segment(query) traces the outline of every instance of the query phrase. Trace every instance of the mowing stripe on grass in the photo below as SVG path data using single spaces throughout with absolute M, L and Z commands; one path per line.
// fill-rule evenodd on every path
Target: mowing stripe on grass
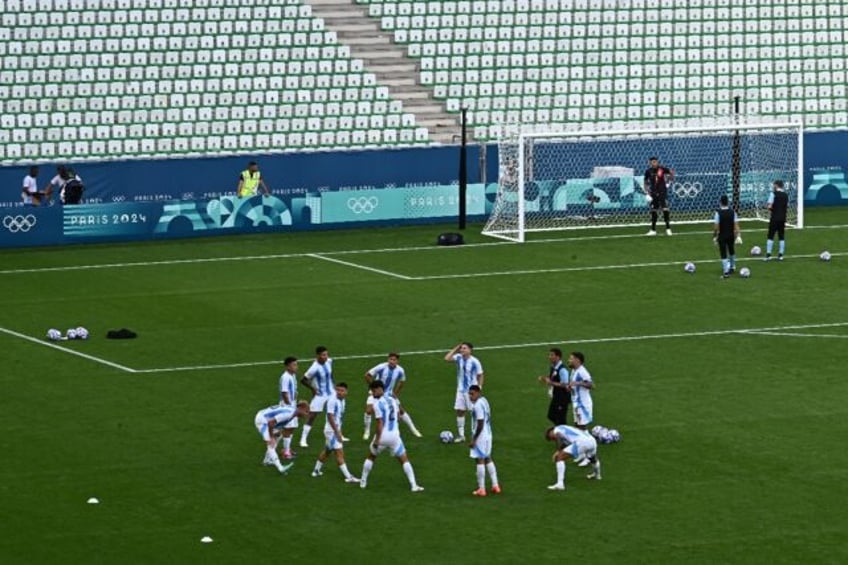
M 379 269 L 328 257 L 321 254 L 309 254 L 307 256 L 337 264 L 367 271 L 387 276 L 404 280 L 411 280 L 411 277 Z
M 807 324 L 754 328 L 746 328 L 719 330 L 710 330 L 695 332 L 675 333 L 583 339 L 554 339 L 543 342 L 476 346 L 474 351 L 486 351 L 540 347 L 548 347 L 554 344 L 565 342 L 569 344 L 588 344 L 635 341 L 670 339 L 738 334 L 757 335 L 786 330 L 795 330 L 842 327 L 848 326 L 848 322 L 834 322 L 830 323 Z M 282 360 L 229 363 L 145 369 L 137 369 L 132 372 L 138 373 L 161 373 L 187 371 L 210 370 L 282 364 Z M 380 353 L 333 356 L 335 360 L 378 359 L 385 357 L 385 352 Z M 403 356 L 420 355 L 444 354 L 446 348 L 400 352 Z M 789 335 L 782 332 L 780 335 Z
M 126 372 L 135 373 L 134 369 L 97 357 L 57 345 L 53 343 L 29 336 L 6 328 L 0 327 L 0 332 L 34 343 L 60 351 L 64 353 L 73 355 Z

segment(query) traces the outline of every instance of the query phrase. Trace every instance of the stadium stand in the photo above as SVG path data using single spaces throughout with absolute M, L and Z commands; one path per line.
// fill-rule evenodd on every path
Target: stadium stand
M 848 0 L 752 0 L 743 4 L 726 0 L 475 0 L 445 2 L 418 0 L 0 0 L 0 165 L 35 161 L 213 155 L 424 144 L 453 139 L 435 135 L 435 124 L 447 117 L 455 129 L 461 107 L 467 107 L 476 139 L 492 139 L 491 125 L 510 121 L 559 123 L 590 127 L 600 122 L 680 118 L 729 112 L 732 96 L 741 96 L 744 112 L 804 120 L 807 128 L 847 128 L 846 56 L 848 49 Z M 316 11 L 330 9 L 388 32 L 414 71 L 414 84 L 406 92 L 390 79 L 392 66 L 380 73 L 376 52 L 355 57 L 357 34 L 338 32 L 326 24 L 346 19 L 317 16 Z M 441 118 L 430 120 L 423 114 L 426 103 L 443 103 Z
M 591 128 L 597 122 L 650 120 L 728 113 L 734 96 L 741 96 L 745 112 L 804 120 L 808 128 L 848 128 L 845 61 L 848 48 L 848 1 L 753 0 L 743 3 L 724 0 L 474 0 L 451 2 L 356 0 L 368 6 L 370 16 L 380 19 L 382 28 L 393 32 L 397 42 L 407 45 L 409 55 L 420 59 L 420 78 L 452 112 L 467 106 L 478 139 L 488 139 L 488 125 L 506 122 L 572 123 Z

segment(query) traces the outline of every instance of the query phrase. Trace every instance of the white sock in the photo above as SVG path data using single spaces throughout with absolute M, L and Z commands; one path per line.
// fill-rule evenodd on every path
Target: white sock
M 773 240 L 767 240 L 766 245 L 766 253 L 770 255 L 772 253 L 773 249 L 773 244 L 774 244 Z
M 320 472 L 323 466 L 323 464 L 320 460 L 316 460 L 314 471 L 319 472 Z
M 778 253 L 783 256 L 785 249 L 785 240 L 779 240 L 778 245 Z
M 566 465 L 564 461 L 557 461 L 556 464 L 557 480 L 557 484 L 564 484 L 566 471 Z
M 301 438 L 301 442 L 305 442 L 311 430 L 312 426 L 308 424 L 304 424 Z
M 363 420 L 364 424 L 364 432 L 370 434 L 370 428 L 372 417 L 369 413 L 365 413 Z
M 491 481 L 493 487 L 499 485 L 496 468 L 494 462 L 490 462 L 486 464 L 486 468 L 488 471 Z
M 273 445 L 268 445 L 266 451 L 266 458 L 278 469 L 282 469 L 282 465 L 276 452 L 276 447 Z
M 339 467 L 342 473 L 346 480 L 352 476 L 346 464 L 347 463 L 344 463 Z
M 408 461 L 403 464 L 403 470 L 409 482 L 411 487 L 415 487 L 417 485 L 413 468 L 410 462 Z
M 364 461 L 363 468 L 361 478 L 363 481 L 366 480 L 371 471 L 373 464 L 372 460 L 366 458 L 365 463 Z
M 481 489 L 485 488 L 485 471 L 486 473 L 485 465 L 481 464 L 477 464 L 476 468 L 476 472 L 478 488 Z
M 289 436 L 283 438 L 283 447 L 285 452 L 289 452 L 290 450 L 292 438 Z
M 465 431 L 464 433 L 465 425 L 465 416 L 459 417 L 459 415 L 456 419 L 458 435 L 458 437 L 465 437 Z
M 414 430 L 415 426 L 409 414 L 405 412 L 402 416 L 401 419 L 410 429 L 410 430 Z

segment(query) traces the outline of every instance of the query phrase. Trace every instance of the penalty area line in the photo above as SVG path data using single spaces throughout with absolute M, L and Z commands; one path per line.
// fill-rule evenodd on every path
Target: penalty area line
M 8 335 L 65 353 L 83 358 L 87 360 L 123 371 L 123 372 L 136 373 L 137 371 L 129 367 L 116 363 L 91 355 L 63 347 L 50 342 L 46 342 L 40 339 L 2 327 L 0 327 L 0 332 L 4 333 Z
M 407 276 L 380 269 L 329 257 L 316 253 L 311 253 L 306 256 L 345 266 L 379 274 L 403 280 L 413 280 L 412 278 Z
M 848 322 L 793 325 L 769 327 L 732 329 L 646 335 L 607 337 L 583 339 L 556 339 L 540 342 L 476 346 L 474 350 L 490 351 L 539 347 L 548 347 L 554 344 L 562 343 L 575 344 L 590 344 L 667 339 L 677 339 L 695 337 L 732 335 L 733 334 L 754 335 L 791 330 L 843 327 L 848 326 Z M 282 364 L 282 360 L 246 362 L 144 369 L 135 369 L 134 373 L 161 373 L 206 370 L 212 370 Z M 377 359 L 385 357 L 386 353 L 381 353 L 332 356 L 336 360 Z M 401 356 L 443 355 L 447 348 L 410 351 L 400 351 Z M 778 335 L 789 335 L 782 333 Z

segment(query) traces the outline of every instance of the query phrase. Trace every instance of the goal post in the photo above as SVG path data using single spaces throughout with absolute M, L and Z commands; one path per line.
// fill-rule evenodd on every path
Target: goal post
M 643 124 L 590 131 L 563 129 L 559 126 L 509 124 L 500 127 L 498 146 L 499 175 L 497 189 L 483 234 L 512 241 L 524 241 L 527 233 L 593 227 L 649 226 L 649 205 L 643 190 L 644 173 L 650 156 L 658 156 L 661 165 L 675 171 L 668 194 L 672 225 L 710 222 L 721 195 L 727 195 L 740 220 L 768 220 L 767 202 L 775 180 L 782 180 L 791 202 L 786 225 L 803 228 L 803 126 L 799 123 L 770 121 L 761 117 L 729 116 L 689 120 L 684 123 L 647 127 Z

